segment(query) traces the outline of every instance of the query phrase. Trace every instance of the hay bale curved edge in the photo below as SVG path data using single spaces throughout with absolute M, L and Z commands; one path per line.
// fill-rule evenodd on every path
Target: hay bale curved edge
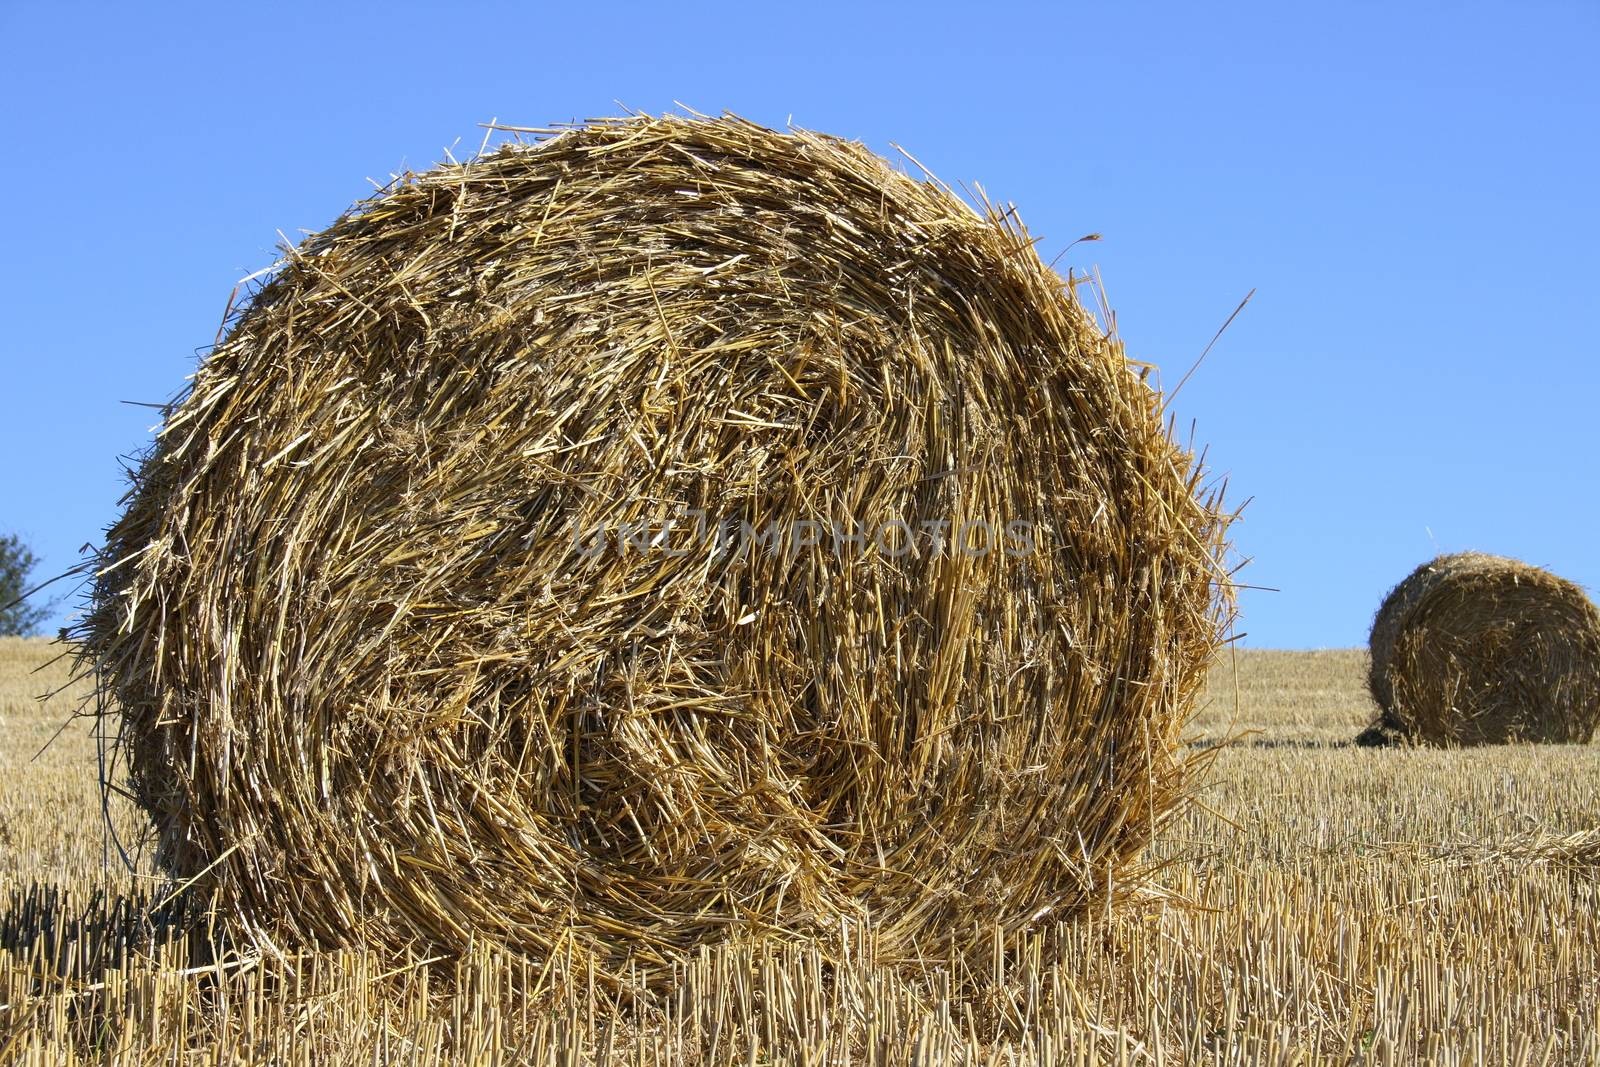
M 1448 746 L 1518 742 L 1588 742 L 1600 723 L 1600 613 L 1580 587 L 1549 572 L 1512 559 L 1479 553 L 1445 555 L 1420 566 L 1387 595 L 1374 619 L 1370 637 L 1369 689 L 1381 714 L 1357 739 L 1358 744 L 1379 745 L 1402 740 Z
M 455 952 L 477 939 L 590 960 L 603 975 L 660 970 L 696 945 L 740 932 L 816 938 L 868 921 L 886 957 L 948 952 L 975 927 L 1019 929 L 1099 902 L 1187 791 L 1191 764 L 1178 737 L 1231 612 L 1219 504 L 1163 423 L 1160 399 L 1041 260 L 1009 212 L 975 212 L 940 185 L 913 180 L 854 143 L 726 119 L 640 117 L 596 122 L 401 180 L 306 241 L 256 293 L 173 407 L 109 537 L 80 640 L 167 869 L 213 893 L 258 940 Z M 994 551 L 956 550 L 954 538 L 986 524 Z

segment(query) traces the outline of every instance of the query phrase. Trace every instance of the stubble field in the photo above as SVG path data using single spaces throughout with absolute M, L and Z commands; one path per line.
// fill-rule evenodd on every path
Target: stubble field
M 1240 652 L 1219 664 L 1192 730 L 1195 753 L 1212 758 L 1207 786 L 1150 850 L 1151 881 L 1129 889 L 1126 906 L 1017 941 L 987 944 L 989 968 L 929 959 L 920 976 L 877 966 L 864 936 L 856 959 L 830 962 L 802 949 L 732 945 L 704 953 L 666 990 L 600 989 L 556 960 L 541 964 L 484 952 L 459 961 L 382 960 L 357 952 L 282 953 L 226 946 L 198 907 L 144 868 L 129 869 L 104 833 L 95 741 L 84 720 L 63 725 L 83 694 L 47 642 L 0 639 L 0 1064 L 749 1063 L 1163 1063 L 1580 1064 L 1600 1061 L 1600 745 L 1437 751 L 1356 749 L 1347 742 L 1368 719 L 1363 652 Z M 121 838 L 136 840 L 140 818 L 115 795 L 106 806 Z

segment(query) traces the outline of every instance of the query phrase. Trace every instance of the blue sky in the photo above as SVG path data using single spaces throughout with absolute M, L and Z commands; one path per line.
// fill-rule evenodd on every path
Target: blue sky
M 113 519 L 123 483 L 118 459 L 146 441 L 154 412 L 121 402 L 166 400 L 213 337 L 233 283 L 272 262 L 278 237 L 321 228 L 390 173 L 477 148 L 485 120 L 527 125 L 683 104 L 855 137 L 886 153 L 898 142 L 950 182 L 978 180 L 994 199 L 1015 201 L 1048 257 L 1091 230 L 1105 240 L 1071 249 L 1059 267 L 1099 267 L 1131 355 L 1160 363 L 1173 384 L 1248 290 L 1258 292 L 1174 405 L 1248 507 L 1235 542 L 1253 560 L 1241 580 L 1282 590 L 1242 595 L 1244 643 L 1275 648 L 1359 645 L 1384 590 L 1435 551 L 1471 548 L 1514 555 L 1600 587 L 1594 406 L 1600 387 L 1600 77 L 1600 8 L 1591 3 L 1466 3 L 967 5 L 493 5 L 73 5 L 0 2 L 0 126 L 9 152 L 7 254 L 0 257 L 0 529 L 23 533 L 54 574 Z

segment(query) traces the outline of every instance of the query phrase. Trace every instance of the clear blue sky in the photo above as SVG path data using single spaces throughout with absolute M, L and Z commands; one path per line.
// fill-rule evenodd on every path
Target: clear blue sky
M 1048 257 L 1090 230 L 1106 240 L 1072 249 L 1060 267 L 1099 265 L 1132 355 L 1160 363 L 1174 383 L 1249 289 L 1259 292 L 1175 404 L 1250 506 L 1235 542 L 1253 560 L 1242 580 L 1282 590 L 1243 596 L 1246 644 L 1278 648 L 1357 645 L 1385 589 L 1435 550 L 1478 549 L 1512 554 L 1600 587 L 1595 407 L 1600 387 L 1600 6 L 1574 3 L 1084 4 L 1011 9 L 999 4 L 787 5 L 474 4 L 91 5 L 0 2 L 0 124 L 9 156 L 6 253 L 0 257 L 0 526 L 30 538 L 51 573 L 68 567 L 113 517 L 123 484 L 118 458 L 144 443 L 154 412 L 120 402 L 166 400 L 213 337 L 232 284 L 272 261 L 277 235 L 319 229 L 389 173 L 477 148 L 484 120 L 527 125 L 684 104 L 854 137 L 887 154 L 897 141 L 950 182 L 978 180 L 995 198 L 1017 202 Z

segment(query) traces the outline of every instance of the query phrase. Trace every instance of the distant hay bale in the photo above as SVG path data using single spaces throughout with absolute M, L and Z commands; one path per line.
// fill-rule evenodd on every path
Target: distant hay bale
M 1438 745 L 1480 745 L 1514 741 L 1587 742 L 1600 724 L 1600 614 L 1580 587 L 1548 572 L 1511 559 L 1476 553 L 1444 555 L 1420 567 L 1387 595 L 1374 620 L 1370 638 L 1369 689 L 1382 714 L 1358 740 L 1367 745 L 1402 739 Z
M 654 974 L 693 946 L 737 933 L 820 938 L 867 920 L 889 956 L 944 952 L 977 927 L 1016 929 L 1100 903 L 1188 788 L 1180 731 L 1232 608 L 1220 562 L 1225 522 L 1191 455 L 1168 437 L 1159 396 L 1046 266 L 1010 213 L 971 210 L 942 186 L 911 179 L 856 144 L 720 118 L 604 120 L 396 182 L 305 242 L 259 290 L 174 405 L 109 538 L 82 639 L 126 767 L 170 872 L 217 893 L 245 932 L 269 941 L 454 952 L 477 940 Z

